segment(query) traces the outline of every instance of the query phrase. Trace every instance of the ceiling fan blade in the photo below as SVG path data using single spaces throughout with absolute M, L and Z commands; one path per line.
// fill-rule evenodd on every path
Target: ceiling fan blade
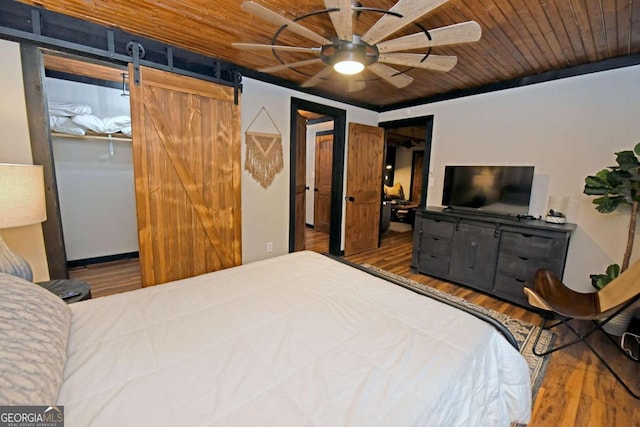
M 301 83 L 301 87 L 310 87 L 314 86 L 320 82 L 321 80 L 330 75 L 333 70 L 333 68 L 329 66 L 327 66 L 313 76 L 302 84 Z
M 393 68 L 383 64 L 379 62 L 375 62 L 366 68 L 398 88 L 402 88 L 407 86 L 412 83 L 413 79 L 412 77 L 405 74 L 396 74 L 400 72 Z
M 293 63 L 282 64 L 275 66 L 259 69 L 258 71 L 267 73 L 271 73 L 297 67 L 300 67 L 317 63 L 322 61 L 321 58 L 313 58 L 315 59 L 306 60 Z
M 391 34 L 401 29 L 448 1 L 449 0 L 400 0 L 389 10 L 401 14 L 402 18 L 388 14 L 386 14 L 381 18 L 362 36 L 362 40 L 373 45 L 384 39 Z
M 388 54 L 381 54 L 378 59 L 381 62 L 412 67 L 414 67 L 438 71 L 449 71 L 457 64 L 457 57 L 451 56 L 430 55 L 425 59 L 423 61 L 424 55 L 420 54 L 402 53 L 390 53 Z
M 383 42 L 377 45 L 380 53 L 386 53 L 423 48 L 473 42 L 480 40 L 482 32 L 480 25 L 474 21 L 470 21 L 430 30 L 428 31 L 431 36 L 431 41 L 424 32 L 417 33 Z
M 244 50 L 275 50 L 292 52 L 311 53 L 320 53 L 321 49 L 318 47 L 300 47 L 277 45 L 266 44 L 246 43 L 232 43 L 233 47 Z
M 366 86 L 365 82 L 361 80 L 349 79 L 348 80 L 348 92 L 356 92 L 364 89 Z
M 334 8 L 338 8 L 341 10 L 329 13 L 331 19 L 337 35 L 339 39 L 351 41 L 353 37 L 353 28 L 351 0 L 324 0 L 325 7 L 328 9 Z
M 332 43 L 322 36 L 304 27 L 291 20 L 280 15 L 252 1 L 246 1 L 242 3 L 241 7 L 244 11 L 253 15 L 265 21 L 281 26 L 286 25 L 288 30 L 300 35 L 321 45 Z

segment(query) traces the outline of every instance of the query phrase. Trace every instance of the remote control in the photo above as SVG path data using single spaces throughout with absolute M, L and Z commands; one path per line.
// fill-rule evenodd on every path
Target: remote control
M 81 294 L 81 291 L 75 290 L 70 290 L 72 291 L 68 291 L 61 294 L 59 294 L 59 297 L 63 299 L 67 299 L 78 296 Z

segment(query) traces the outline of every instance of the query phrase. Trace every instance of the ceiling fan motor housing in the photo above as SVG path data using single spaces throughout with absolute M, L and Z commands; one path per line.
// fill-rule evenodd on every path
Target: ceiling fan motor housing
M 350 60 L 359 62 L 366 66 L 372 64 L 378 60 L 379 54 L 378 48 L 367 43 L 361 40 L 360 36 L 354 35 L 352 41 L 342 40 L 337 38 L 333 39 L 331 44 L 323 45 L 321 49 L 321 57 L 322 61 L 331 66 L 341 61 Z

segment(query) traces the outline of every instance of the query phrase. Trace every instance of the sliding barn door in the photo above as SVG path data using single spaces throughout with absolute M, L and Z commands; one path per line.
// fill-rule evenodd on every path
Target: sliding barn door
M 384 145 L 384 129 L 354 123 L 350 123 L 349 127 L 347 171 L 347 187 L 345 225 L 345 255 L 347 256 L 377 248 L 379 241 L 379 231 L 382 183 L 382 176 Z
M 141 269 L 143 286 L 149 286 L 226 268 L 241 264 L 240 141 L 240 106 L 234 104 L 233 88 L 145 67 L 141 67 L 140 86 L 131 85 L 131 104 L 133 135 L 133 151 Z

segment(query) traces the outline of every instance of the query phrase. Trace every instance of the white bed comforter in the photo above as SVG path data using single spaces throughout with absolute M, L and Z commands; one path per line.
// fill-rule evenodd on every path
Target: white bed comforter
M 531 403 L 528 368 L 522 356 L 492 327 L 470 315 L 314 253 L 300 252 L 168 284 L 70 305 L 72 322 L 64 380 L 57 402 L 65 407 L 65 426 L 394 426 L 507 426 L 511 421 L 528 422 Z

